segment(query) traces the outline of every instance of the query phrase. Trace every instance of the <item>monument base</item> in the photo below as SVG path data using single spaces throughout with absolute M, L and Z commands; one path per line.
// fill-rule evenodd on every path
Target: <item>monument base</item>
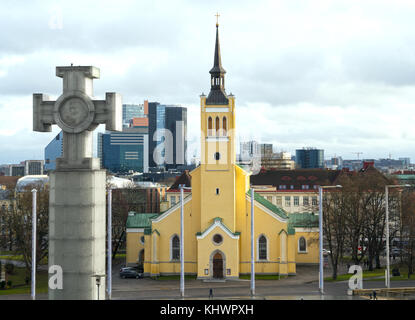
M 100 285 L 97 286 L 95 275 L 105 275 L 106 240 L 106 202 L 105 198 L 106 174 L 105 170 L 82 170 L 76 171 L 56 170 L 50 174 L 49 233 L 49 266 L 56 265 L 61 266 L 63 273 L 62 289 L 49 289 L 49 300 L 105 300 L 105 277 L 101 278 Z M 49 273 L 49 277 L 54 275 Z

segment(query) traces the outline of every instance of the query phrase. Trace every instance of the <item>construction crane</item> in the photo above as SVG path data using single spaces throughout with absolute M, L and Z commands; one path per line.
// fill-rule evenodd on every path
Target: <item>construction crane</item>
M 360 160 L 359 157 L 359 155 L 363 154 L 363 152 L 352 152 L 353 154 L 357 154 L 357 159 Z

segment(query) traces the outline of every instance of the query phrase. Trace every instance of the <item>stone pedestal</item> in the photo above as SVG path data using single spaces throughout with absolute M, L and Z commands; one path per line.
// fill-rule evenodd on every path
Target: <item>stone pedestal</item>
M 68 171 L 59 169 L 50 174 L 50 199 L 49 222 L 49 266 L 58 265 L 62 267 L 63 275 L 63 289 L 49 289 L 49 299 L 61 299 L 94 300 L 98 299 L 98 290 L 94 274 L 105 275 L 106 247 L 105 243 L 106 233 L 106 201 L 105 197 L 106 175 L 105 170 L 90 170 Z M 99 288 L 99 300 L 105 299 L 105 278 L 102 278 Z

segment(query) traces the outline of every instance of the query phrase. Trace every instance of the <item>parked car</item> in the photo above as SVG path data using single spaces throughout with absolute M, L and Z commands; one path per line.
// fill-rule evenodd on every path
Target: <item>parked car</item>
M 143 278 L 143 274 L 139 272 L 140 271 L 136 268 L 132 267 L 124 267 L 120 269 L 120 273 L 119 273 L 121 278 L 135 278 L 140 279 L 138 278 Z
M 392 248 L 390 252 L 390 255 L 393 256 L 400 256 L 402 251 L 400 248 Z
M 330 250 L 324 249 L 323 250 L 323 255 L 327 255 L 330 254 Z

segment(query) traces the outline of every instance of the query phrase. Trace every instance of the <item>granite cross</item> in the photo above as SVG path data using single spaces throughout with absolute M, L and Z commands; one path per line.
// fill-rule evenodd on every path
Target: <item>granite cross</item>
M 122 108 L 121 96 L 116 93 L 106 93 L 106 100 L 92 100 L 93 92 L 93 79 L 100 78 L 100 70 L 92 66 L 67 66 L 63 67 L 56 67 L 56 76 L 63 78 L 63 94 L 55 101 L 50 100 L 48 96 L 43 94 L 33 94 L 33 130 L 41 132 L 50 132 L 53 124 L 57 124 L 63 131 L 63 157 L 56 160 L 56 169 L 66 170 L 67 169 L 95 170 L 100 169 L 99 159 L 93 158 L 92 134 L 94 129 L 100 124 L 106 124 L 106 130 L 118 131 L 122 130 L 121 108 Z

